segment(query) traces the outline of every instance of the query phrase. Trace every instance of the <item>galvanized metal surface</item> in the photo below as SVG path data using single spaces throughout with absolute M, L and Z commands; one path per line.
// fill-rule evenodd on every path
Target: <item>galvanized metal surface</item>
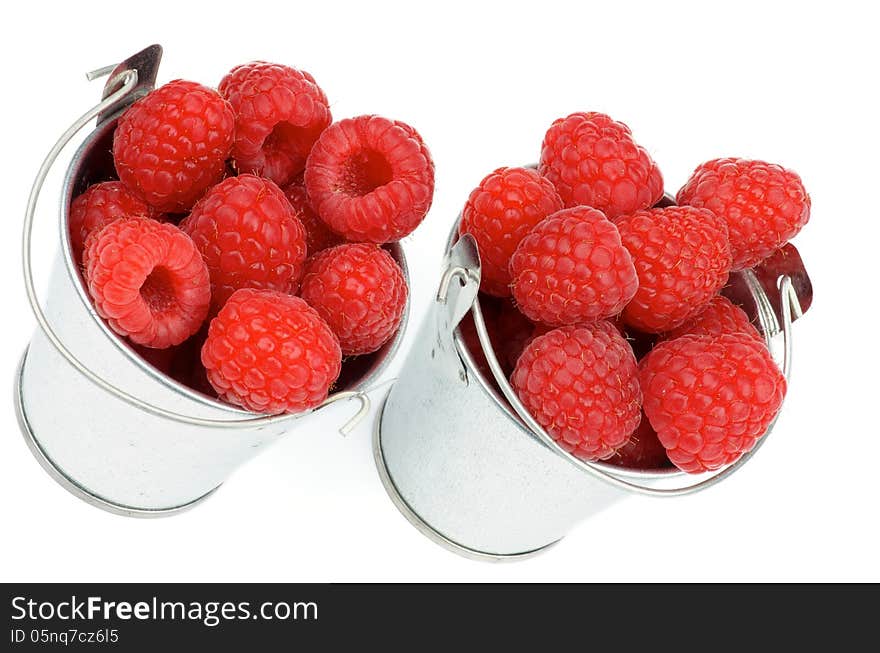
M 130 516 L 153 516 L 175 514 L 208 496 L 240 465 L 285 434 L 309 427 L 308 412 L 295 415 L 258 416 L 203 395 L 162 374 L 142 359 L 96 315 L 70 251 L 67 217 L 72 199 L 97 174 L 93 169 L 102 157 L 120 111 L 146 90 L 136 71 L 120 66 L 114 68 L 102 102 L 78 119 L 51 150 L 37 176 L 26 213 L 23 240 L 23 262 L 26 290 L 39 325 L 16 373 L 15 402 L 22 431 L 37 459 L 67 489 L 98 507 Z M 37 202 L 45 177 L 64 145 L 96 115 L 103 118 L 78 149 L 67 172 L 60 198 L 59 230 L 61 245 L 51 273 L 45 309 L 38 303 L 31 266 L 31 234 Z M 369 411 L 369 386 L 385 369 L 402 341 L 409 304 L 396 337 L 364 362 L 362 370 L 318 409 L 336 401 L 353 398 L 361 402 L 357 415 L 340 430 L 347 431 Z M 130 59 L 147 68 L 150 87 L 158 64 L 161 49 L 154 45 Z M 391 253 L 410 279 L 401 247 L 392 246 Z
M 436 299 L 382 409 L 374 435 L 374 455 L 381 480 L 397 508 L 428 537 L 455 552 L 487 560 L 515 558 L 541 551 L 563 537 L 574 525 L 632 492 L 656 496 L 676 496 L 704 489 L 729 476 L 747 462 L 759 447 L 718 473 L 693 478 L 678 471 L 626 470 L 602 462 L 586 463 L 564 452 L 525 411 L 507 382 L 490 347 L 477 296 L 480 274 L 475 245 L 469 235 L 457 240 L 455 227 L 448 243 L 445 270 Z M 797 299 L 787 277 L 780 280 L 784 311 L 783 325 L 778 324 L 761 287 L 745 271 L 746 280 L 759 308 L 760 325 L 770 348 L 779 348 L 774 335 L 783 334 L 782 368 L 788 377 L 791 361 L 791 308 Z M 495 380 L 484 378 L 456 328 L 470 306 L 476 329 Z
M 450 543 L 477 556 L 498 557 L 517 556 L 544 548 L 564 536 L 574 523 L 604 508 L 620 497 L 621 492 L 580 472 L 499 410 L 498 399 L 472 378 L 473 368 L 467 367 L 463 378 L 456 367 L 463 364 L 456 351 L 446 352 L 438 342 L 437 324 L 443 322 L 447 305 L 435 302 L 417 337 L 380 414 L 375 446 L 380 475 L 399 508 L 401 501 L 420 520 L 439 543 Z M 458 294 L 462 290 L 453 283 L 451 293 Z

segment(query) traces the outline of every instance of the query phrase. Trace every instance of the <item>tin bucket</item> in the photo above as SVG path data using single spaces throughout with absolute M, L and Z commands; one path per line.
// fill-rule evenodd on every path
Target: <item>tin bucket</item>
M 583 462 L 563 450 L 528 413 L 508 383 L 492 349 L 479 302 L 480 264 L 475 241 L 469 234 L 457 239 L 457 225 L 450 236 L 439 289 L 427 318 L 376 420 L 373 442 L 374 457 L 380 477 L 393 503 L 418 530 L 440 545 L 467 557 L 495 561 L 528 557 L 556 543 L 579 522 L 631 493 L 658 496 L 678 496 L 704 489 L 730 476 L 752 457 L 766 437 L 738 461 L 712 475 L 688 476 L 677 470 L 631 470 L 599 462 Z M 775 316 L 766 293 L 751 270 L 740 273 L 755 302 L 754 311 L 769 348 L 782 346 L 782 369 L 787 379 L 790 371 L 792 313 L 799 317 L 801 311 L 789 277 L 782 277 L 775 291 L 781 293 L 781 315 Z M 458 326 L 468 312 L 472 313 L 475 329 L 494 380 L 484 377 Z
M 48 155 L 34 183 L 25 218 L 23 257 L 26 291 L 39 326 L 23 356 L 15 378 L 15 403 L 21 429 L 32 452 L 53 478 L 78 497 L 107 511 L 132 516 L 161 516 L 181 512 L 208 497 L 236 468 L 282 436 L 308 427 L 310 412 L 273 416 L 256 415 L 220 402 L 187 387 L 150 366 L 97 316 L 71 253 L 67 220 L 71 200 L 91 183 L 106 179 L 112 168 L 110 145 L 117 118 L 126 107 L 153 87 L 162 48 L 153 45 L 112 69 L 97 70 L 95 76 L 110 73 L 103 100 L 71 126 Z M 37 300 L 31 265 L 31 232 L 38 195 L 54 160 L 74 135 L 97 116 L 97 126 L 79 147 L 64 178 L 60 207 L 60 247 L 51 273 L 45 310 Z M 340 399 L 358 398 L 361 410 L 341 429 L 344 434 L 369 412 L 368 386 L 383 371 L 400 344 L 407 318 L 406 313 L 394 339 L 374 354 L 344 364 L 340 387 L 316 411 Z M 389 251 L 409 278 L 402 249 L 396 244 Z

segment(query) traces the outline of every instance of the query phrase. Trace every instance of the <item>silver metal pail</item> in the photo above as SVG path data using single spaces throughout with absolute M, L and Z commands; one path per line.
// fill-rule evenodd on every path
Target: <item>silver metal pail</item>
M 490 344 L 479 301 L 480 265 L 475 240 L 468 234 L 457 240 L 457 224 L 449 239 L 443 273 L 436 298 L 375 424 L 373 449 L 379 475 L 393 502 L 417 529 L 437 543 L 467 557 L 493 561 L 522 558 L 538 552 L 555 543 L 582 520 L 632 492 L 655 496 L 676 496 L 704 489 L 731 475 L 756 453 L 758 446 L 735 463 L 712 475 L 688 476 L 677 470 L 647 471 L 629 470 L 599 462 L 585 463 L 562 450 L 523 407 L 506 379 Z M 791 321 L 801 313 L 789 276 L 782 277 L 776 290 L 782 297 L 780 316 L 774 314 L 766 293 L 751 271 L 741 272 L 755 302 L 754 311 L 769 347 L 781 348 L 783 373 L 788 377 L 791 357 Z M 458 325 L 470 310 L 486 361 L 495 379 L 485 378 Z
M 106 326 L 94 310 L 70 250 L 67 220 L 71 199 L 93 182 L 107 179 L 112 170 L 110 147 L 116 120 L 126 106 L 153 88 L 162 48 L 153 45 L 117 66 L 103 69 L 91 76 L 110 75 L 102 101 L 76 121 L 52 149 L 36 178 L 25 217 L 23 259 L 26 291 L 39 325 L 16 373 L 15 400 L 20 426 L 33 453 L 54 479 L 77 496 L 110 512 L 133 516 L 157 516 L 178 513 L 207 497 L 240 465 L 282 436 L 309 426 L 308 413 L 264 417 L 227 405 L 180 384 L 151 366 Z M 62 185 L 59 218 L 61 246 L 51 273 L 45 310 L 37 300 L 31 265 L 31 235 L 35 208 L 46 175 L 66 143 L 95 117 L 98 125 L 77 149 Z M 407 318 L 406 314 L 394 339 L 373 355 L 360 357 L 344 365 L 337 391 L 315 410 L 341 399 L 359 399 L 361 409 L 341 430 L 345 432 L 366 415 L 370 406 L 366 394 L 372 381 L 382 372 L 400 344 Z M 409 280 L 402 249 L 395 244 L 390 250 Z

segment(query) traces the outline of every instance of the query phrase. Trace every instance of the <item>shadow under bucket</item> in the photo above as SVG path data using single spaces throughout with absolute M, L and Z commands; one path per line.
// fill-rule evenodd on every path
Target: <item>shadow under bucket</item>
M 39 325 L 16 371 L 14 399 L 21 429 L 32 452 L 55 480 L 77 496 L 104 510 L 131 516 L 162 516 L 185 510 L 207 497 L 237 468 L 280 437 L 308 427 L 310 413 L 262 417 L 221 402 L 179 383 L 147 363 L 96 314 L 70 250 L 67 219 L 71 200 L 91 184 L 108 179 L 114 171 L 110 151 L 116 120 L 125 107 L 152 88 L 162 48 L 152 46 L 113 69 L 102 102 L 78 120 L 53 148 L 35 182 L 25 220 L 25 283 Z M 63 146 L 95 116 L 98 125 L 79 147 L 66 173 L 60 198 L 60 249 L 54 260 L 45 310 L 37 303 L 30 263 L 30 237 L 35 206 L 45 176 Z M 408 305 L 399 329 L 392 340 L 375 353 L 345 362 L 337 389 L 316 411 L 340 399 L 358 398 L 362 406 L 350 424 L 366 415 L 369 403 L 365 393 L 399 348 L 408 315 Z M 410 282 L 402 249 L 396 243 L 388 248 Z
M 394 504 L 415 527 L 438 544 L 467 557 L 495 561 L 527 557 L 549 547 L 569 532 L 577 523 L 631 493 L 659 496 L 678 496 L 704 489 L 731 475 L 753 456 L 766 437 L 735 463 L 711 475 L 689 476 L 675 469 L 633 471 L 601 462 L 582 462 L 559 447 L 522 406 L 505 377 L 492 350 L 479 302 L 480 266 L 475 240 L 469 235 L 458 238 L 457 224 L 450 236 L 439 292 L 375 424 L 373 445 L 375 461 L 381 479 Z M 783 370 L 787 378 L 790 368 L 792 311 L 800 311 L 789 277 L 781 277 L 777 290 L 781 295 L 781 316 L 775 316 L 766 293 L 750 270 L 738 273 L 751 294 L 758 324 L 769 347 L 783 345 Z M 482 349 L 494 378 L 484 376 L 458 325 L 470 311 Z

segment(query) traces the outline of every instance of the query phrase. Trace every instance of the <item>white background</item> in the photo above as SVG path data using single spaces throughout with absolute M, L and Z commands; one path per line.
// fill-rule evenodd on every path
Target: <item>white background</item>
M 276 3 L 59 3 L 49 10 L 34 2 L 9 7 L 2 22 L 2 189 L 4 231 L 0 259 L 4 293 L 0 371 L 9 383 L 34 326 L 22 289 L 18 254 L 21 220 L 31 180 L 46 151 L 67 124 L 97 100 L 102 82 L 86 83 L 83 72 L 115 62 L 156 41 L 166 48 L 159 82 L 182 76 L 214 86 L 231 66 L 259 57 L 310 70 L 329 96 L 335 118 L 374 112 L 409 122 L 420 131 L 434 154 L 438 174 L 434 207 L 417 233 L 405 242 L 412 269 L 413 312 L 407 342 L 412 338 L 437 284 L 442 241 L 470 189 L 493 167 L 536 161 L 543 132 L 554 118 L 579 110 L 602 110 L 627 123 L 662 167 L 669 191 L 675 191 L 699 162 L 724 155 L 765 158 L 799 171 L 813 198 L 812 220 L 796 240 L 815 284 L 814 308 L 796 327 L 794 378 L 778 425 L 769 442 L 739 475 L 711 491 L 673 500 L 630 498 L 573 529 L 561 544 L 536 559 L 497 566 L 461 559 L 431 543 L 411 527 L 388 501 L 373 468 L 370 447 L 371 419 L 345 440 L 333 430 L 349 416 L 353 406 L 337 405 L 315 420 L 313 431 L 284 440 L 239 470 L 212 499 L 189 513 L 163 520 L 133 520 L 106 514 L 77 500 L 52 481 L 32 458 L 18 432 L 11 401 L 0 406 L 0 580 L 537 581 L 880 580 L 878 517 L 880 438 L 877 415 L 877 301 L 878 177 L 877 24 L 866 3 L 605 3 L 470 3 L 461 12 L 450 3 Z M 37 249 L 41 271 L 54 252 L 56 184 L 40 207 Z

